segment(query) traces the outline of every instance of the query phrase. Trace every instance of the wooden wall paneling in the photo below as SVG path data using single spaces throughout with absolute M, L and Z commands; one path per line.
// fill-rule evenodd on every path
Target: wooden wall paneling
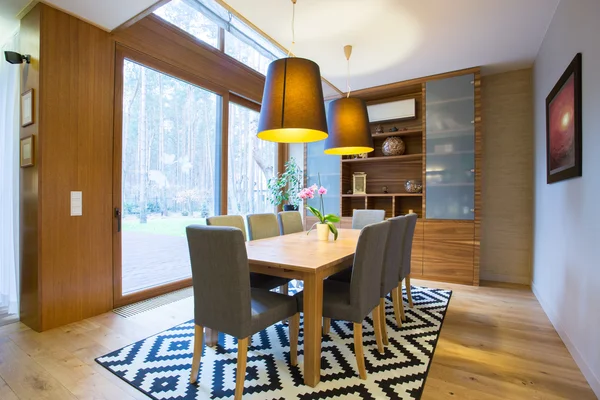
M 474 232 L 474 222 L 470 221 L 426 220 L 424 224 L 423 273 L 423 278 L 469 284 L 473 283 Z
M 473 259 L 473 275 L 472 284 L 478 287 L 480 279 L 480 248 L 481 226 L 482 202 L 482 168 L 483 146 L 481 91 L 481 80 L 480 71 L 474 73 L 475 132 L 475 160 L 474 205 L 475 209 L 474 220 L 474 240 L 473 244 L 474 248 Z
M 423 274 L 423 259 L 424 237 L 424 222 L 420 217 L 416 224 L 413 242 L 411 257 L 411 277 L 420 278 Z
M 42 160 L 40 122 L 40 47 L 41 11 L 42 5 L 38 4 L 21 20 L 20 32 L 19 37 L 21 54 L 31 54 L 31 64 L 21 64 L 20 92 L 34 88 L 34 124 L 20 128 L 20 138 L 35 134 L 34 150 L 35 162 L 33 166 L 26 168 L 20 168 L 19 206 L 20 210 L 20 288 L 21 293 L 20 302 L 20 317 L 21 321 L 35 330 L 40 330 L 41 324 L 39 285 L 39 266 L 41 259 L 39 252 L 41 244 L 39 237 L 41 230 L 41 209 L 39 195 L 41 188 L 40 176 L 42 169 Z
M 231 92 L 259 103 L 262 99 L 265 77 L 243 64 L 167 22 L 153 15 L 149 15 L 129 28 L 114 34 L 114 38 L 118 42 L 209 81 L 221 87 L 228 88 Z
M 41 57 L 40 118 L 42 163 L 40 199 L 43 212 L 41 216 L 41 259 L 40 267 L 42 330 L 62 325 L 107 311 L 112 308 L 112 239 L 112 176 L 114 61 L 114 44 L 109 34 L 78 19 L 43 4 L 41 19 Z M 83 216 L 70 217 L 69 193 L 74 190 L 83 191 Z
M 531 281 L 531 270 L 533 239 L 533 159 L 534 149 L 533 130 L 532 69 L 528 69 L 483 76 L 481 84 L 482 108 L 483 151 L 484 155 L 481 168 L 486 177 L 482 181 L 481 200 L 485 205 L 481 213 L 481 241 L 480 274 L 481 280 L 495 280 L 529 285 Z M 510 162 L 505 162 L 509 156 Z

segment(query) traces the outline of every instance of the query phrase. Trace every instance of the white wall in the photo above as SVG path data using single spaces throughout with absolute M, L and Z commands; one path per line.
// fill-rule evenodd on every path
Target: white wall
M 535 187 L 534 246 L 533 289 L 543 307 L 598 397 L 600 397 L 600 0 L 561 0 L 536 59 L 534 67 Z M 583 60 L 583 177 L 547 185 L 546 178 L 545 98 L 577 52 L 582 52 Z

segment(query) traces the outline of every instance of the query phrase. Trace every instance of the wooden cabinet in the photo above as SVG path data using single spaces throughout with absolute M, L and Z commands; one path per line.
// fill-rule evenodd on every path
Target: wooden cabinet
M 415 230 L 413 241 L 412 251 L 411 258 L 411 277 L 422 277 L 423 273 L 423 261 L 424 239 L 424 220 L 418 220 L 416 225 Z
M 474 256 L 474 236 L 475 232 L 474 221 L 444 221 L 426 220 L 424 224 L 423 241 L 422 274 L 424 278 L 469 284 L 473 284 L 474 276 L 473 262 Z

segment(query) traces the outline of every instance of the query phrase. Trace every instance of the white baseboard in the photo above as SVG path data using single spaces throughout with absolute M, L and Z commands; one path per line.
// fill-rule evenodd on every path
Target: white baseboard
M 520 276 L 508 275 L 500 274 L 489 272 L 482 270 L 480 273 L 480 280 L 494 281 L 498 282 L 518 284 L 529 286 L 531 282 L 531 277 L 527 276 L 528 277 Z
M 534 282 L 531 282 L 532 291 L 560 337 L 573 358 L 575 362 L 588 382 L 596 396 L 600 399 L 600 379 L 595 375 L 593 371 L 588 365 L 577 348 L 561 325 L 559 320 L 537 289 Z

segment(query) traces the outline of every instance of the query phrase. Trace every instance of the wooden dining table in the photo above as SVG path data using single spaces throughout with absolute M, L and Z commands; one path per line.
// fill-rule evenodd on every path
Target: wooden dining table
M 360 230 L 340 229 L 338 239 L 334 241 L 331 234 L 330 241 L 318 241 L 316 229 L 309 234 L 303 232 L 247 242 L 246 246 L 250 271 L 275 276 L 300 280 L 304 281 L 304 295 L 303 304 L 304 320 L 303 324 L 304 334 L 304 383 L 314 388 L 320 381 L 321 349 L 322 315 L 323 303 L 323 280 L 329 276 L 338 272 L 352 265 Z

